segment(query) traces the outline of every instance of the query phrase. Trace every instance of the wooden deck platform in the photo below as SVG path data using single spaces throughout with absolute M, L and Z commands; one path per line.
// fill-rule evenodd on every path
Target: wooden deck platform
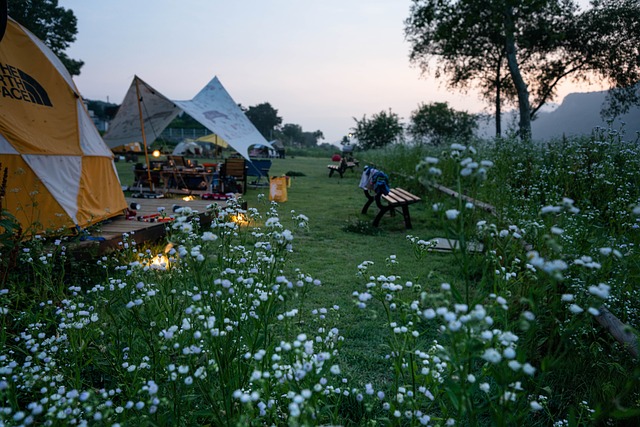
M 177 198 L 144 199 L 127 197 L 127 204 L 137 203 L 141 207 L 136 212 L 136 218 L 128 219 L 123 215 L 112 218 L 93 227 L 88 237 L 79 243 L 79 249 L 86 249 L 93 255 L 96 250 L 100 254 L 119 247 L 123 234 L 126 233 L 130 235 L 130 240 L 134 240 L 137 244 L 162 238 L 166 232 L 166 226 L 171 222 L 150 222 L 146 217 L 156 214 L 163 208 L 169 215 L 173 215 L 173 206 L 189 207 L 200 214 L 201 221 L 208 222 L 204 214 L 208 205 L 215 203 L 222 207 L 226 206 L 226 200 L 203 200 L 198 198 L 187 201 Z

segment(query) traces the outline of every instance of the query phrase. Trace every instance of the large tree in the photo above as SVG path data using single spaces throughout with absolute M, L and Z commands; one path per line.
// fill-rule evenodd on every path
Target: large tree
M 323 132 L 319 130 L 315 130 L 317 131 L 310 132 L 306 131 L 302 133 L 302 137 L 303 145 L 307 147 L 314 147 L 318 145 L 318 141 L 325 138 L 324 137 Z
M 303 131 L 303 128 L 297 124 L 288 123 L 283 125 L 278 135 L 286 145 L 291 146 L 314 147 L 318 145 L 318 140 L 324 139 L 323 131 L 318 130 L 311 132 Z
M 418 109 L 412 112 L 407 131 L 413 137 L 414 142 L 423 143 L 429 143 L 433 145 L 440 145 L 446 141 L 455 138 L 468 139 L 472 137 L 474 131 L 477 127 L 477 117 L 464 111 L 457 111 L 450 107 L 447 103 L 436 102 L 434 103 L 420 105 Z
M 361 120 L 354 118 L 356 125 L 352 130 L 354 138 L 357 138 L 360 147 L 364 149 L 379 148 L 395 142 L 400 142 L 404 140 L 404 129 L 397 114 L 389 110 L 388 112 L 384 111 L 373 115 L 371 119 L 367 119 L 365 114 Z
M 303 136 L 304 132 L 301 126 L 297 124 L 288 123 L 283 125 L 278 135 L 286 146 L 290 146 L 291 147 L 295 146 L 299 146 L 303 144 Z
M 272 140 L 274 137 L 274 131 L 282 124 L 282 118 L 278 115 L 278 111 L 271 106 L 269 102 L 265 102 L 255 106 L 251 106 L 246 109 L 245 114 L 263 136 L 268 140 Z
M 640 6 L 638 0 L 594 0 L 591 9 L 580 13 L 574 0 L 494 0 L 490 2 L 480 2 L 473 0 L 413 0 L 410 16 L 405 23 L 405 33 L 411 45 L 410 60 L 420 66 L 425 73 L 435 69 L 436 77 L 446 76 L 450 87 L 466 89 L 471 86 L 479 86 L 485 98 L 495 103 L 496 133 L 500 134 L 500 113 L 505 103 L 517 104 L 520 114 L 520 135 L 529 139 L 531 131 L 530 122 L 541 107 L 554 98 L 559 84 L 566 79 L 587 80 L 596 76 L 617 88 L 616 98 L 623 107 L 638 101 L 633 85 L 640 75 L 640 28 L 638 24 Z
M 79 60 L 75 60 L 68 57 L 65 51 L 76 39 L 77 29 L 77 20 L 72 10 L 58 6 L 58 0 L 7 0 L 9 16 L 21 24 L 45 43 L 58 57 L 72 75 L 79 75 L 84 62 Z

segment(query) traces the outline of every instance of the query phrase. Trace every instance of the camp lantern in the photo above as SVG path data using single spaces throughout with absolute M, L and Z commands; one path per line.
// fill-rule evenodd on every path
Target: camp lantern
M 127 207 L 113 161 L 113 154 L 103 141 L 89 116 L 82 99 L 70 75 L 55 54 L 30 32 L 9 17 L 6 32 L 0 42 L 0 166 L 8 169 L 8 178 L 2 207 L 15 217 L 25 234 L 83 228 L 120 214 Z

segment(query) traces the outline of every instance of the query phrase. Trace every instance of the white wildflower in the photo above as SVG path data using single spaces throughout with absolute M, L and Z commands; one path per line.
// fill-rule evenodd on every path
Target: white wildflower
M 450 209 L 445 212 L 447 219 L 451 220 L 455 220 L 458 216 L 460 213 L 458 210 L 454 209 Z

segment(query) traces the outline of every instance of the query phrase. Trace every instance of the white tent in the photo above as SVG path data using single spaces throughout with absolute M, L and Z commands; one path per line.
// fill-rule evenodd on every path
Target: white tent
M 201 145 L 194 141 L 184 141 L 177 144 L 173 151 L 171 155 L 198 155 L 202 153 L 203 149 Z
M 255 127 L 221 84 L 218 78 L 214 77 L 191 101 L 176 101 L 177 105 L 184 111 L 204 126 L 224 140 L 242 156 L 249 159 L 249 147 L 258 144 L 272 148 L 271 146 Z
M 171 101 L 141 80 L 136 75 L 125 98 L 104 139 L 109 147 L 113 147 L 124 144 L 123 139 L 140 140 L 141 128 L 139 123 L 141 110 L 144 121 L 147 144 L 151 143 L 181 110 L 186 113 L 226 142 L 241 155 L 250 161 L 249 147 L 258 144 L 272 148 L 224 88 L 216 76 L 190 101 Z M 139 106 L 136 97 L 136 84 L 140 93 L 140 104 Z M 139 120 L 136 128 L 134 120 Z
M 141 128 L 140 113 L 142 113 L 144 123 L 145 137 L 147 144 L 151 144 L 181 111 L 174 103 L 139 78 L 135 76 L 116 115 L 109 125 L 109 131 L 102 137 L 109 147 L 113 148 L 136 141 L 144 141 Z M 139 96 L 140 104 L 136 101 Z
M 265 148 L 266 146 L 267 151 L 267 155 L 270 157 L 275 157 L 276 153 L 276 151 L 271 144 L 267 146 L 267 145 L 258 144 L 253 146 L 253 150 L 251 151 L 264 152 L 263 148 Z

